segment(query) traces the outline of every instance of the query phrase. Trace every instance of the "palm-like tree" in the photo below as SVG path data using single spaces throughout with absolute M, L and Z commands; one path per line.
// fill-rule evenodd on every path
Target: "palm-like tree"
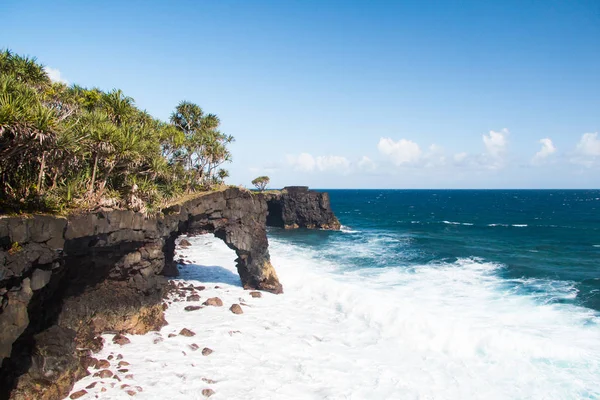
M 234 139 L 219 132 L 220 119 L 214 114 L 207 114 L 196 104 L 184 101 L 178 104 L 168 123 L 156 120 L 145 111 L 136 108 L 134 100 L 116 89 L 106 93 L 96 88 L 91 89 L 51 82 L 42 65 L 33 58 L 16 55 L 8 50 L 2 50 L 0 57 L 0 207 L 20 210 L 23 204 L 30 204 L 32 209 L 39 209 L 47 199 L 68 207 L 76 201 L 93 206 L 104 196 L 118 196 L 122 202 L 136 198 L 136 209 L 154 209 L 170 198 L 223 180 L 228 174 L 221 166 L 232 159 L 227 146 Z M 140 207 L 139 198 L 147 203 Z
M 119 126 L 126 120 L 126 118 L 133 114 L 134 110 L 134 102 L 133 98 L 124 95 L 120 89 L 115 89 L 110 92 L 103 95 L 102 99 L 106 111 L 114 123 Z

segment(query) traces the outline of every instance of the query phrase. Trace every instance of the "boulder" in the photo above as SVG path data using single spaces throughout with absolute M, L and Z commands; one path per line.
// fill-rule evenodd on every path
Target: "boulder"
M 93 375 L 94 377 L 105 378 L 109 378 L 113 376 L 114 375 L 113 372 L 107 369 L 105 369 L 98 372 Z
M 130 342 L 130 340 L 126 337 L 124 335 L 118 334 L 113 337 L 113 343 L 121 345 L 129 344 Z
M 234 304 L 230 307 L 230 311 L 235 314 L 243 314 L 243 311 L 240 305 L 238 304 Z
M 71 394 L 69 397 L 71 399 L 77 399 L 87 394 L 88 393 L 87 391 L 82 389 L 83 390 L 80 390 Z
M 213 297 L 206 300 L 203 304 L 207 306 L 216 306 L 220 307 L 223 306 L 223 303 L 221 299 L 217 297 Z
M 196 294 L 195 294 L 188 296 L 186 299 L 186 301 L 192 302 L 200 301 L 200 296 Z
M 186 328 L 184 328 L 180 331 L 179 335 L 189 337 L 195 336 L 196 334 L 196 333 Z

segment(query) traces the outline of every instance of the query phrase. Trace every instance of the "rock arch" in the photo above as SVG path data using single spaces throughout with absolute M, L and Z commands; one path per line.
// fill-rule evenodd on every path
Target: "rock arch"
M 143 333 L 165 325 L 161 301 L 167 277 L 178 273 L 173 258 L 176 238 L 183 233 L 212 232 L 237 253 L 237 267 L 243 287 L 282 294 L 282 288 L 270 260 L 266 230 L 267 205 L 264 198 L 246 190 L 231 188 L 221 191 L 210 192 L 189 198 L 167 209 L 157 218 L 146 218 L 139 213 L 121 210 L 99 210 L 66 218 L 46 216 L 0 218 L 0 353 L 0 398 L 28 398 L 51 399 L 64 397 L 84 371 L 88 352 L 103 346 L 95 339 L 98 333 L 108 331 Z
M 166 215 L 164 222 L 170 233 L 165 240 L 165 269 L 162 274 L 169 276 L 176 276 L 177 272 L 173 258 L 176 238 L 185 233 L 212 233 L 226 243 L 228 247 L 235 251 L 237 256 L 236 263 L 242 284 L 245 289 L 258 289 L 276 293 L 282 293 L 282 286 L 279 281 L 270 260 L 266 230 L 267 206 L 264 199 L 250 192 L 237 189 L 229 189 L 224 191 L 203 196 L 165 210 Z

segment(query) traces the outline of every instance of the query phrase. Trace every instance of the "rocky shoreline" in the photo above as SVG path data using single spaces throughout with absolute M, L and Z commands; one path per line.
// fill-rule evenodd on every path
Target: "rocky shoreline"
M 331 211 L 327 195 L 302 188 L 285 188 L 279 193 L 260 194 L 236 188 L 202 194 L 165 210 L 161 216 L 148 219 L 136 212 L 119 210 L 103 210 L 65 218 L 50 216 L 16 217 L 0 218 L 0 327 L 0 356 L 2 363 L 0 374 L 0 399 L 59 399 L 68 394 L 75 382 L 87 374 L 87 369 L 95 362 L 93 355 L 103 347 L 101 333 L 140 334 L 159 329 L 166 324 L 162 301 L 169 276 L 176 276 L 178 272 L 174 259 L 176 238 L 185 233 L 209 232 L 221 239 L 236 253 L 237 270 L 244 289 L 256 289 L 273 293 L 282 293 L 283 289 L 271 264 L 266 233 L 267 224 L 289 228 L 296 227 L 339 229 L 339 223 Z
M 261 291 L 245 291 L 229 285 L 194 281 L 183 278 L 168 280 L 161 308 L 168 314 L 172 314 L 173 323 L 160 330 L 156 330 L 141 338 L 117 333 L 106 333 L 100 336 L 105 340 L 105 347 L 91 358 L 88 367 L 89 374 L 76 383 L 67 398 L 72 399 L 101 395 L 113 397 L 122 392 L 130 396 L 136 396 L 145 391 L 144 383 L 139 377 L 138 373 L 142 373 L 147 366 L 133 360 L 136 352 L 129 345 L 132 340 L 145 340 L 147 353 L 158 353 L 157 348 L 177 348 L 172 357 L 180 359 L 190 358 L 189 367 L 202 369 L 203 361 L 213 357 L 219 357 L 219 352 L 214 349 L 222 344 L 205 338 L 207 327 L 178 321 L 177 316 L 181 314 L 193 315 L 210 312 L 214 315 L 241 315 L 264 297 Z M 183 257 L 178 260 L 178 268 L 184 270 L 188 268 L 209 268 L 190 264 L 194 263 L 184 254 L 190 243 L 186 237 L 177 242 L 176 257 Z M 201 386 L 198 391 L 202 396 L 207 398 L 215 394 L 215 386 L 219 381 L 203 370 L 202 375 L 196 384 Z M 226 331 L 229 337 L 242 335 L 241 331 L 232 328 Z M 154 355 L 148 357 L 150 363 L 156 362 Z M 176 325 L 177 321 L 181 327 Z

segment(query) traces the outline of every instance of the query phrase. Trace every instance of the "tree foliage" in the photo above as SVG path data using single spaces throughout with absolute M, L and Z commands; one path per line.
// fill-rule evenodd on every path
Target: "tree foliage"
M 42 65 L 34 59 L 17 55 L 8 50 L 0 51 L 0 190 L 0 209 L 16 211 L 55 211 L 108 205 L 153 211 L 160 209 L 166 202 L 185 193 L 208 189 L 213 185 L 221 183 L 228 173 L 222 166 L 232 158 L 227 146 L 234 138 L 219 131 L 220 120 L 213 114 L 205 114 L 199 106 L 190 102 L 180 102 L 168 122 L 158 120 L 136 107 L 133 99 L 117 89 L 106 92 L 96 88 L 91 89 L 51 82 Z
M 267 176 L 260 176 L 256 178 L 250 182 L 260 191 L 264 191 L 269 183 L 271 179 Z

